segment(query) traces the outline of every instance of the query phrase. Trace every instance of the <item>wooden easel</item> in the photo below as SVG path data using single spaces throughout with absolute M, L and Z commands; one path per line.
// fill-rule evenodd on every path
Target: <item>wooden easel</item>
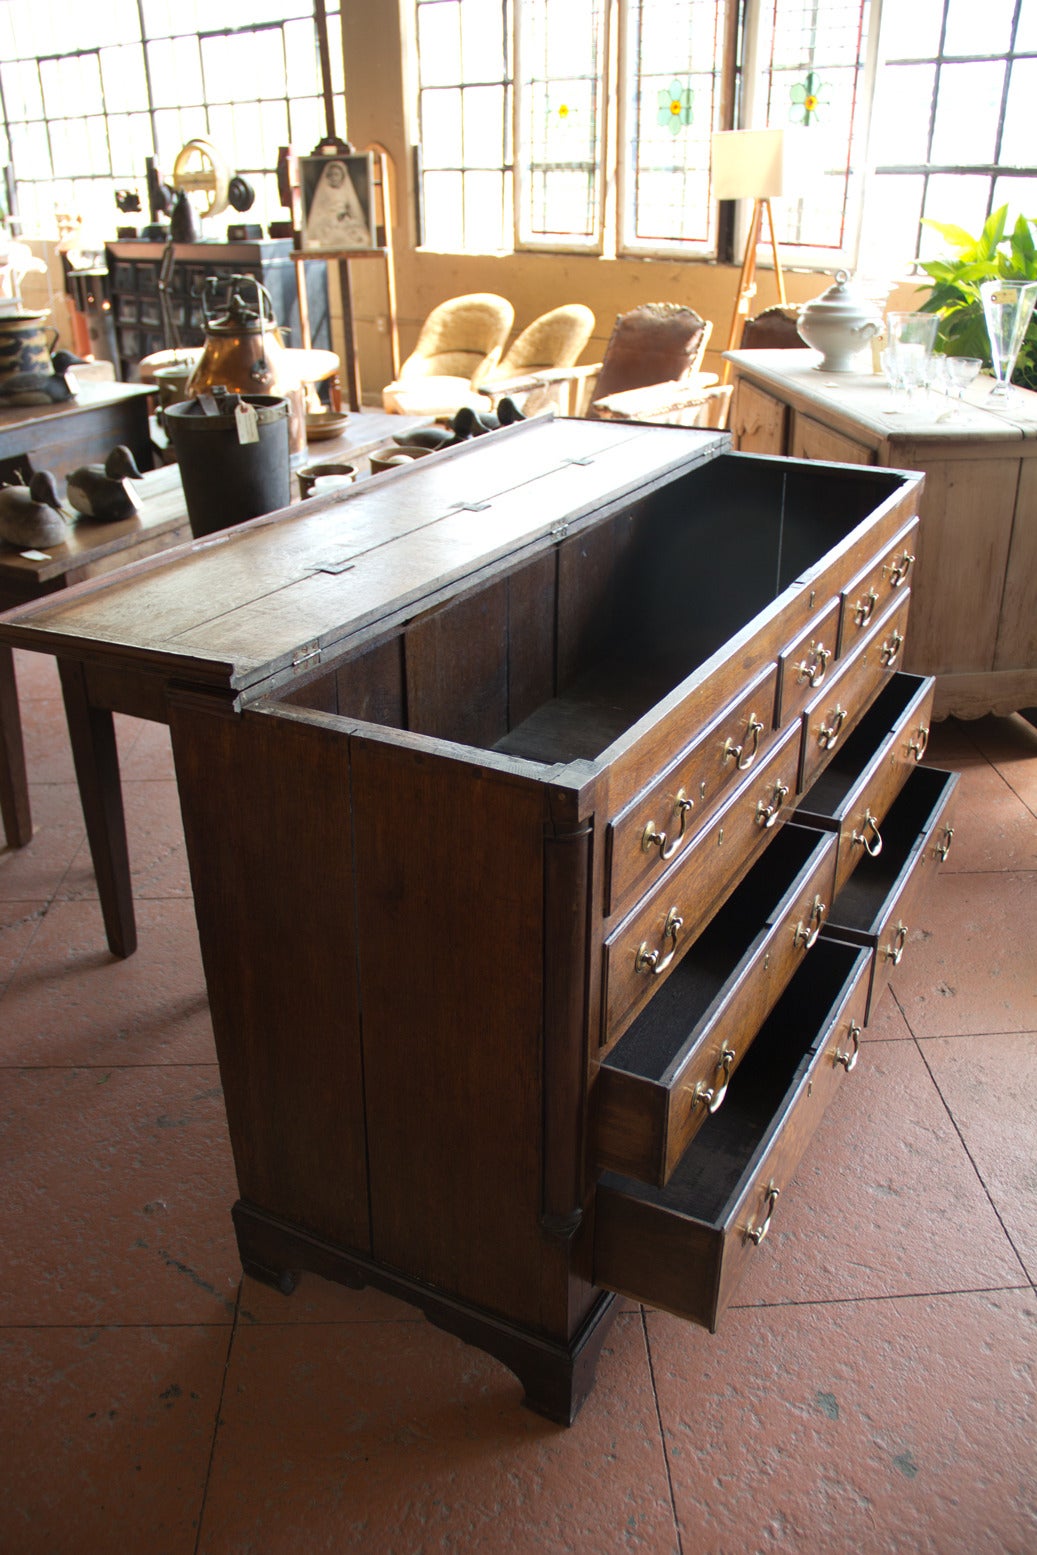
M 768 198 L 757 198 L 754 202 L 739 283 L 739 290 L 732 318 L 726 350 L 735 350 L 739 345 L 752 300 L 757 290 L 755 281 L 757 249 L 761 238 L 762 215 L 766 212 L 780 306 L 785 306 L 787 302 L 784 279 L 780 259 L 771 203 Z M 731 371 L 731 363 L 725 361 L 722 374 L 722 383 L 728 383 Z
M 350 264 L 354 260 L 382 259 L 384 263 L 393 379 L 398 376 L 400 363 L 392 224 L 392 208 L 388 153 L 380 144 L 374 144 L 358 149 L 372 154 L 374 204 L 377 245 L 371 248 L 344 250 L 307 249 L 294 251 L 291 257 L 295 265 L 300 302 L 300 321 L 303 345 L 308 349 L 311 343 L 308 312 L 305 308 L 305 261 L 318 259 L 337 267 L 346 351 L 345 380 L 350 410 L 361 409 L 361 390 L 359 360 L 356 342 Z
M 376 246 L 358 250 L 301 250 L 293 252 L 299 302 L 302 343 L 308 350 L 312 345 L 305 281 L 305 260 L 324 259 L 329 267 L 337 265 L 346 355 L 346 384 L 350 410 L 359 411 L 361 407 L 361 388 L 358 351 L 356 343 L 350 262 L 355 259 L 380 258 L 384 261 L 393 380 L 398 377 L 400 365 L 392 225 L 392 205 L 389 172 L 390 159 L 386 148 L 377 142 L 358 149 L 372 154 L 375 233 Z M 325 0 L 315 0 L 314 14 L 317 33 L 327 134 L 320 146 L 337 147 L 345 153 L 354 149 L 336 137 L 334 101 L 330 63 Z M 293 206 L 298 210 L 298 189 L 293 187 Z

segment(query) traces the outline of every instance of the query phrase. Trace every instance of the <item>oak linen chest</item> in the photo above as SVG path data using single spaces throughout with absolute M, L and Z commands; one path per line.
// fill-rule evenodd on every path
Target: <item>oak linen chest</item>
M 771 1225 L 828 1099 L 866 1058 L 868 1018 L 889 972 L 909 950 L 921 891 L 950 844 L 953 776 L 917 766 L 928 738 L 932 682 L 900 671 L 910 606 L 919 478 L 903 473 L 731 454 L 726 436 L 688 429 L 542 419 L 178 550 L 0 622 L 0 639 L 55 653 L 77 673 L 94 719 L 131 709 L 170 722 L 203 957 L 241 1198 L 233 1210 L 244 1268 L 289 1291 L 298 1270 L 390 1291 L 513 1369 L 534 1409 L 569 1422 L 588 1391 L 619 1292 L 713 1327 Z

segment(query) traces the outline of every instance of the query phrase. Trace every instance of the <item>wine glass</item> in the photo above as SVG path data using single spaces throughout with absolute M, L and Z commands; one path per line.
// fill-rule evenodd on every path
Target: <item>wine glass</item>
M 998 279 L 981 283 L 980 289 L 987 331 L 990 342 L 995 383 L 990 395 L 991 399 L 1004 401 L 1009 396 L 1011 380 L 1019 351 L 1026 334 L 1037 298 L 1037 283 Z
M 943 360 L 948 392 L 949 397 L 963 400 L 966 390 L 977 377 L 983 365 L 982 359 L 969 357 L 946 356 Z

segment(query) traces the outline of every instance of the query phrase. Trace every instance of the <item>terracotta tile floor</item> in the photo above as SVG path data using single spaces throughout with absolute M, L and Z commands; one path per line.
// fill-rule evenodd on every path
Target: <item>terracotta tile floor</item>
M 838 1094 L 717 1336 L 626 1302 L 601 1359 L 597 1387 L 572 1430 L 551 1426 L 521 1407 L 519 1386 L 499 1363 L 437 1331 L 393 1299 L 304 1277 L 290 1300 L 241 1276 L 228 1212 L 234 1186 L 165 731 L 123 719 L 119 725 L 141 950 L 124 963 L 106 953 L 52 662 L 23 654 L 18 661 L 37 834 L 23 852 L 0 851 L 0 1248 L 0 1550 L 10 1555 L 297 1555 L 301 1552 L 612 1552 L 1031 1555 L 1037 1548 L 1037 1440 L 1033 1380 L 1037 1263 L 1037 733 L 1018 717 L 939 726 L 929 759 L 963 771 L 955 844 L 903 964 L 869 1027 L 862 1061 Z

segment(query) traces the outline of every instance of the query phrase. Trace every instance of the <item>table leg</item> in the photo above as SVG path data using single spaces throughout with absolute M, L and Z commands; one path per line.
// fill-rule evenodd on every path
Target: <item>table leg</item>
M 14 670 L 13 649 L 0 644 L 0 807 L 7 844 L 12 848 L 21 848 L 28 844 L 33 834 L 21 725 Z
M 137 947 L 129 863 L 114 724 L 111 711 L 90 705 L 84 667 L 77 662 L 58 658 L 58 663 L 74 762 L 109 947 L 114 955 L 128 958 Z

